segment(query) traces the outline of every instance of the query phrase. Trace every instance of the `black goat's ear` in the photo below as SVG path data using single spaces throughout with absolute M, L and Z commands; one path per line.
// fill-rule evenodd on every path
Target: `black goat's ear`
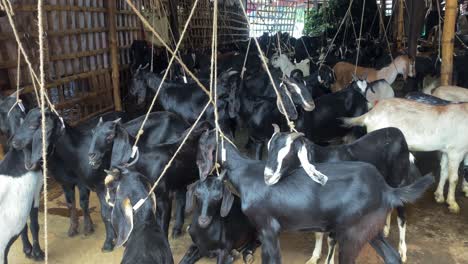
M 197 182 L 191 184 L 187 187 L 186 198 L 186 203 L 185 212 L 188 213 L 192 212 L 193 208 L 194 200 L 194 189 L 198 181 L 195 181 Z
M 114 206 L 112 213 L 112 224 L 117 235 L 116 242 L 116 247 L 120 247 L 128 240 L 131 233 L 133 229 L 133 209 L 129 198 L 127 197 L 119 204 Z
M 114 139 L 112 151 L 111 166 L 117 166 L 122 165 L 128 163 L 131 157 L 132 150 L 132 146 L 129 139 L 128 133 L 122 128 L 118 125 L 117 126 L 115 130 L 115 137 Z
M 220 213 L 221 217 L 226 217 L 229 213 L 232 207 L 234 200 L 234 196 L 231 192 L 227 186 L 223 185 L 223 198 L 221 206 Z
M 286 113 L 291 120 L 296 120 L 298 116 L 298 114 L 292 98 L 290 93 L 287 89 L 287 88 L 282 86 L 281 84 L 278 88 L 279 93 L 283 103 Z M 277 107 L 280 112 L 284 115 L 285 115 L 280 103 L 280 98 L 277 98 Z

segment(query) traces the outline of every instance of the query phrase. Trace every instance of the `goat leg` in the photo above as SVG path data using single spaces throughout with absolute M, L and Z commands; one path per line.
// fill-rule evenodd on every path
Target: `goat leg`
M 99 188 L 96 192 L 99 198 L 101 209 L 101 216 L 105 226 L 106 232 L 106 238 L 103 246 L 101 250 L 103 252 L 109 252 L 113 251 L 114 247 L 114 242 L 115 234 L 110 220 L 111 218 L 111 209 L 107 203 L 105 197 L 105 192 L 103 188 Z
M 199 249 L 196 245 L 192 244 L 187 251 L 182 259 L 179 263 L 180 264 L 192 264 L 196 262 L 200 259 L 202 258 L 202 256 Z
M 232 264 L 234 261 L 234 257 L 230 254 L 230 250 L 224 249 L 220 250 L 219 249 L 217 256 L 217 264 Z M 228 248 L 230 248 L 229 246 Z
M 72 237 L 78 234 L 79 221 L 75 203 L 75 186 L 73 185 L 63 185 L 62 187 L 64 191 L 68 209 L 70 214 L 70 224 L 68 232 L 68 237 Z
M 172 206 L 171 200 L 168 191 L 163 191 L 159 197 L 158 195 L 157 204 L 157 210 L 156 214 L 158 218 L 159 216 L 161 220 L 161 225 L 164 232 L 166 232 L 165 233 L 167 237 L 169 233 L 168 233 L 170 221 L 171 216 Z
M 334 237 L 334 234 L 330 233 L 327 239 L 328 245 L 328 251 L 327 255 L 326 264 L 334 264 L 334 259 L 336 247 L 336 241 Z
M 26 257 L 29 258 L 31 257 L 32 250 L 32 246 L 29 240 L 28 233 L 28 225 L 26 224 L 21 233 L 21 237 L 23 246 L 23 251 Z
M 315 235 L 315 247 L 313 253 L 311 257 L 306 263 L 307 264 L 317 264 L 321 256 L 322 247 L 323 237 L 323 233 L 319 232 L 316 232 Z
M 400 240 L 399 238 L 399 250 L 398 250 L 401 257 L 403 263 L 405 263 L 407 259 L 407 254 L 406 238 L 405 240 L 406 234 L 406 216 L 404 207 L 397 207 L 398 219 L 397 217 L 398 223 Z
M 270 224 L 269 228 L 267 229 L 260 230 L 259 235 L 262 245 L 262 264 L 281 264 L 281 259 L 280 244 L 278 236 L 279 232 L 279 223 L 273 219 Z
M 382 233 L 380 233 L 372 240 L 370 242 L 371 245 L 382 258 L 383 259 L 385 264 L 398 264 L 402 263 L 400 256 L 396 251 L 388 242 L 385 238 L 384 238 Z
M 87 236 L 93 233 L 94 231 L 93 223 L 90 215 L 89 208 L 89 202 L 90 190 L 81 184 L 78 185 L 78 186 L 80 194 L 80 206 L 83 212 L 84 220 L 84 227 L 83 232 L 84 230 L 84 235 Z
M 30 215 L 30 228 L 33 240 L 32 251 L 30 255 L 30 257 L 34 259 L 36 261 L 40 261 L 44 260 L 45 256 L 45 255 L 40 246 L 39 239 L 39 233 L 38 212 L 38 208 L 39 204 L 37 202 L 37 206 L 35 203 L 31 210 Z
M 185 214 L 186 190 L 182 189 L 181 190 L 177 190 L 175 193 L 176 203 L 176 208 L 175 223 L 172 232 L 172 236 L 173 238 L 177 238 L 181 236 L 182 234 L 182 230 L 184 222 Z
M 259 241 L 255 238 L 254 238 L 249 241 L 242 253 L 243 257 L 243 260 L 245 264 L 250 264 L 254 262 L 254 253 L 257 248 L 261 245 L 260 241 Z

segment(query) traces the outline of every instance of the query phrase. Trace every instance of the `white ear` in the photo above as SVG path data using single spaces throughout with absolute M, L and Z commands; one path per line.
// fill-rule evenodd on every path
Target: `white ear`
M 298 157 L 303 168 L 312 180 L 322 185 L 325 185 L 328 180 L 328 177 L 317 170 L 316 169 L 314 165 L 309 162 L 307 149 L 305 145 L 302 145 L 299 151 L 298 152 Z

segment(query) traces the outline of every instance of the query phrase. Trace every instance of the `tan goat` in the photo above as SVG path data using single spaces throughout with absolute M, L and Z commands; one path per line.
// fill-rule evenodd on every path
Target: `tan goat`
M 415 101 L 397 98 L 383 100 L 378 102 L 371 111 L 361 116 L 353 118 L 344 118 L 343 120 L 346 125 L 353 126 L 365 126 L 368 132 L 387 127 L 398 127 L 403 133 L 411 151 L 442 151 L 440 180 L 435 195 L 435 200 L 440 203 L 444 203 L 444 186 L 448 178 L 449 181 L 449 188 L 446 201 L 449 206 L 449 210 L 454 213 L 459 213 L 459 207 L 455 199 L 455 192 L 458 180 L 458 168 L 461 161 L 464 160 L 464 165 L 468 167 L 468 138 L 467 134 L 468 128 L 468 103 L 452 104 L 441 106 L 436 106 L 427 104 L 419 103 Z M 463 183 L 463 191 L 468 198 L 468 183 L 464 178 Z
M 432 91 L 432 95 L 448 101 L 457 102 L 468 102 L 468 89 L 466 88 L 461 87 L 457 86 L 441 86 Z
M 356 70 L 356 75 L 362 77 L 366 76 L 367 82 L 372 82 L 377 80 L 384 79 L 390 84 L 394 82 L 398 75 L 398 74 L 402 74 L 405 80 L 408 76 L 411 77 L 415 76 L 414 64 L 407 55 L 401 55 L 394 59 L 393 63 L 379 70 L 371 68 L 367 68 L 358 66 Z M 333 68 L 334 72 L 336 76 L 336 80 L 330 89 L 334 92 L 338 91 L 346 87 L 350 82 L 351 84 L 353 78 L 352 75 L 355 71 L 355 65 L 347 62 L 338 62 Z

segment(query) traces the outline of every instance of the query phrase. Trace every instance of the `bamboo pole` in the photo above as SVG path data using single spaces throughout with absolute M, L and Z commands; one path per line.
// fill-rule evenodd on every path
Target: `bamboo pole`
M 442 56 L 441 79 L 441 85 L 452 85 L 453 60 L 454 39 L 455 27 L 455 22 L 457 14 L 457 0 L 446 0 L 445 15 L 443 30 L 442 43 Z
M 397 27 L 397 49 L 399 50 L 405 47 L 403 47 L 404 25 L 404 0 L 399 0 L 398 4 L 398 8 Z
M 112 74 L 113 94 L 115 110 L 118 111 L 122 111 L 122 106 L 120 92 L 119 69 L 119 62 L 118 58 L 119 54 L 118 53 L 119 51 L 117 41 L 116 18 L 116 0 L 108 0 L 109 33 L 111 62 L 112 64 Z

